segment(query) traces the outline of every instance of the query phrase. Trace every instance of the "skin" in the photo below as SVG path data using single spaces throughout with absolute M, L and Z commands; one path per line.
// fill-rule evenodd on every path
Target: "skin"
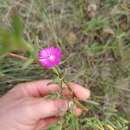
M 66 100 L 57 99 L 53 100 L 45 99 L 44 96 L 45 96 L 52 92 L 56 92 L 61 91 L 58 89 L 60 89 L 58 85 L 54 84 L 49 80 L 38 80 L 40 81 L 36 81 L 19 84 L 15 86 L 15 87 L 0 98 L 0 129 L 3 130 L 45 130 L 48 126 L 49 125 L 54 123 L 58 121 L 59 117 L 63 116 L 68 109 L 68 103 L 70 103 Z M 75 95 L 76 96 L 81 100 L 86 100 L 90 95 L 90 91 L 77 84 L 73 83 L 68 84 L 73 91 Z M 78 108 L 77 107 L 75 111 L 77 115 L 81 115 L 82 110 Z M 65 95 L 67 93 L 69 96 L 69 91 L 68 93 L 66 89 L 65 91 Z

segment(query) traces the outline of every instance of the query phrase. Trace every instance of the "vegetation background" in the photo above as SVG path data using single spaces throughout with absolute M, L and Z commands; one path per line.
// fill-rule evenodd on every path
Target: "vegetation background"
M 69 81 L 74 81 L 88 88 L 92 91 L 91 99 L 85 104 L 88 109 L 88 112 L 83 114 L 79 120 L 81 130 L 128 130 L 130 119 L 130 1 L 128 0 L 0 0 L 0 27 L 10 28 L 13 15 L 16 14 L 22 19 L 24 26 L 20 28 L 23 29 L 23 37 L 28 43 L 34 46 L 36 51 L 43 47 L 46 47 L 50 45 L 58 46 L 62 48 L 64 55 L 64 62 L 61 66 L 65 71 L 65 78 Z M 0 93 L 4 94 L 7 90 L 11 88 L 16 84 L 22 82 L 54 77 L 48 71 L 44 71 L 38 64 L 32 64 L 30 59 L 21 60 L 9 54 L 5 56 L 0 56 Z M 28 57 L 29 53 L 17 52 L 17 54 Z M 2 46 L 0 36 L 0 47 Z

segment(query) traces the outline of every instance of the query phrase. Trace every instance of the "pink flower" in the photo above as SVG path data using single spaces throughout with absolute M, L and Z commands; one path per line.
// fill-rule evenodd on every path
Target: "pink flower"
M 61 63 L 62 53 L 60 48 L 50 47 L 42 49 L 41 49 L 39 53 L 39 62 L 40 62 L 43 67 L 44 65 L 44 67 L 49 69 L 54 67 L 60 64 Z

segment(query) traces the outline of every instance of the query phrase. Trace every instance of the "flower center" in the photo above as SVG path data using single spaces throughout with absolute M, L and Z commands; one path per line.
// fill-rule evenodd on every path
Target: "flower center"
M 51 61 L 54 61 L 55 57 L 56 56 L 50 55 L 49 58 Z

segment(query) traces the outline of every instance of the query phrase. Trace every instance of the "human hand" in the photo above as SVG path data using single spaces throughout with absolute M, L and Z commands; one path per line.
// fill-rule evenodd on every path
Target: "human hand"
M 68 101 L 59 99 L 51 100 L 43 98 L 50 93 L 60 91 L 60 89 L 58 85 L 50 83 L 52 81 L 48 80 L 38 80 L 40 81 L 36 81 L 25 83 L 19 84 L 11 90 L 6 94 L 0 98 L 0 130 L 41 130 L 45 129 L 51 124 L 56 122 L 59 118 L 59 117 L 64 115 L 68 108 Z M 84 88 L 79 85 L 72 83 L 69 84 L 75 95 L 76 96 L 81 100 L 86 100 L 90 95 L 90 91 Z M 80 109 L 77 109 L 77 112 L 80 112 Z

